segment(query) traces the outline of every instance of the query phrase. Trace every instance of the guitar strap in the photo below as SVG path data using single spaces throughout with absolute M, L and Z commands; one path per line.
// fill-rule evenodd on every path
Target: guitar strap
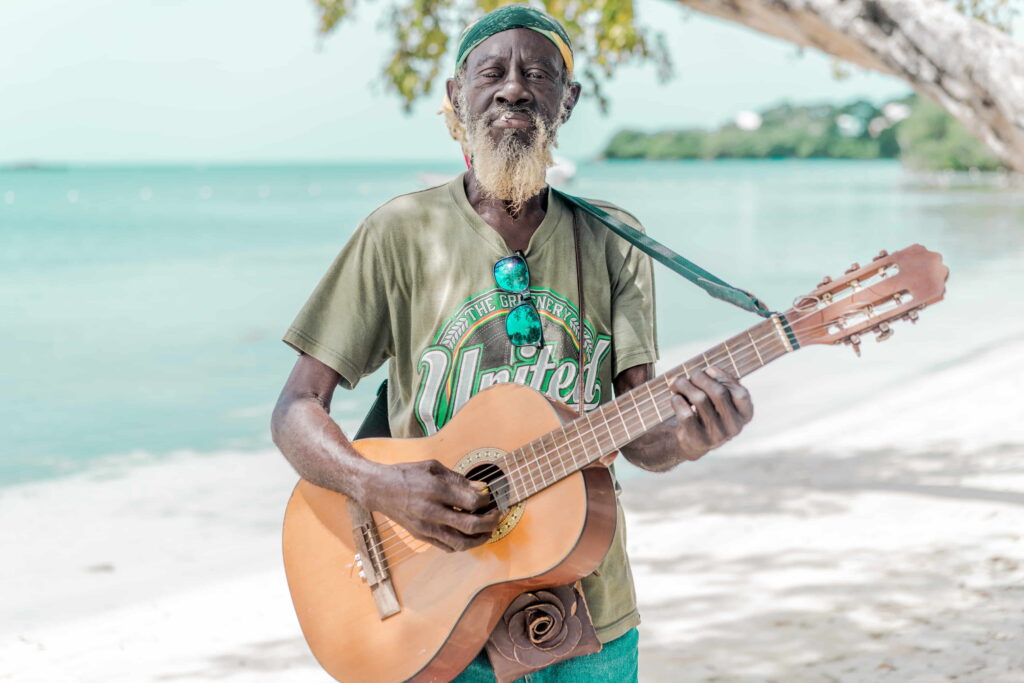
M 735 287 L 689 260 L 637 229 L 623 222 L 602 209 L 581 198 L 573 196 L 552 188 L 551 192 L 561 197 L 570 204 L 591 215 L 618 235 L 645 253 L 704 290 L 711 296 L 766 318 L 774 313 L 756 297 L 750 293 Z
M 585 348 L 585 314 L 583 272 L 581 260 L 581 251 L 579 230 L 577 214 L 576 210 L 570 210 L 572 218 L 576 273 L 577 279 L 579 334 L 577 360 L 577 399 L 578 415 L 583 416 L 585 412 L 585 402 L 583 377 L 586 363 Z

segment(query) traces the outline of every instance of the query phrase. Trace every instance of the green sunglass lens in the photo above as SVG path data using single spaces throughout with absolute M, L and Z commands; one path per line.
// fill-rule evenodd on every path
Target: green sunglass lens
M 503 258 L 494 264 L 494 274 L 495 280 L 499 287 L 509 292 L 518 293 L 526 291 L 529 286 L 529 271 L 525 260 L 517 255 Z
M 531 346 L 540 345 L 542 338 L 541 320 L 538 311 L 532 303 L 524 303 L 511 310 L 506 317 L 506 331 L 509 339 L 514 346 Z

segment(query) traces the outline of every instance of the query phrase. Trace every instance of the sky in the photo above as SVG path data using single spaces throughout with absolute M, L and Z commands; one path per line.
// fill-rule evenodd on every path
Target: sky
M 444 159 L 459 154 L 436 113 L 441 91 L 404 115 L 397 97 L 384 91 L 380 74 L 392 43 L 381 22 L 386 4 L 359 2 L 355 18 L 324 39 L 317 35 L 317 18 L 311 0 L 43 0 L 1 0 L 0 5 L 0 162 L 101 163 L 258 162 L 420 159 Z M 831 58 L 729 23 L 699 15 L 668 0 L 637 0 L 639 21 L 663 29 L 675 67 L 675 78 L 659 84 L 653 65 L 622 68 L 606 89 L 613 106 L 603 116 L 594 101 L 584 98 L 560 135 L 560 154 L 580 160 L 596 156 L 613 133 L 622 128 L 653 130 L 722 124 L 743 110 L 759 110 L 779 102 L 846 101 L 861 97 L 878 101 L 910 92 L 904 81 L 851 67 L 852 77 L 835 80 Z

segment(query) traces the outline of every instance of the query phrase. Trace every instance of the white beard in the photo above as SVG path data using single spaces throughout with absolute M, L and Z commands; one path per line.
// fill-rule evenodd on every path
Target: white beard
M 554 124 L 549 124 L 538 115 L 533 116 L 533 135 L 527 143 L 515 136 L 516 129 L 504 129 L 502 139 L 496 144 L 489 135 L 489 127 L 483 117 L 472 118 L 466 128 L 466 147 L 472 158 L 472 164 L 475 178 L 486 196 L 505 202 L 511 214 L 518 214 L 525 202 L 546 188 L 546 169 L 553 164 L 551 150 L 557 143 L 557 130 L 564 119 L 565 103 L 564 99 Z M 460 110 L 466 111 L 465 102 Z

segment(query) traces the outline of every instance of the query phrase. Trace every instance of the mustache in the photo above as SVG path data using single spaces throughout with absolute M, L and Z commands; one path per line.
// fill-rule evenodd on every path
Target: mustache
M 508 105 L 498 105 L 485 115 L 485 120 L 488 125 L 492 124 L 506 114 L 519 114 L 530 118 L 535 125 L 543 121 L 546 122 L 539 112 L 533 109 L 527 107 Z

